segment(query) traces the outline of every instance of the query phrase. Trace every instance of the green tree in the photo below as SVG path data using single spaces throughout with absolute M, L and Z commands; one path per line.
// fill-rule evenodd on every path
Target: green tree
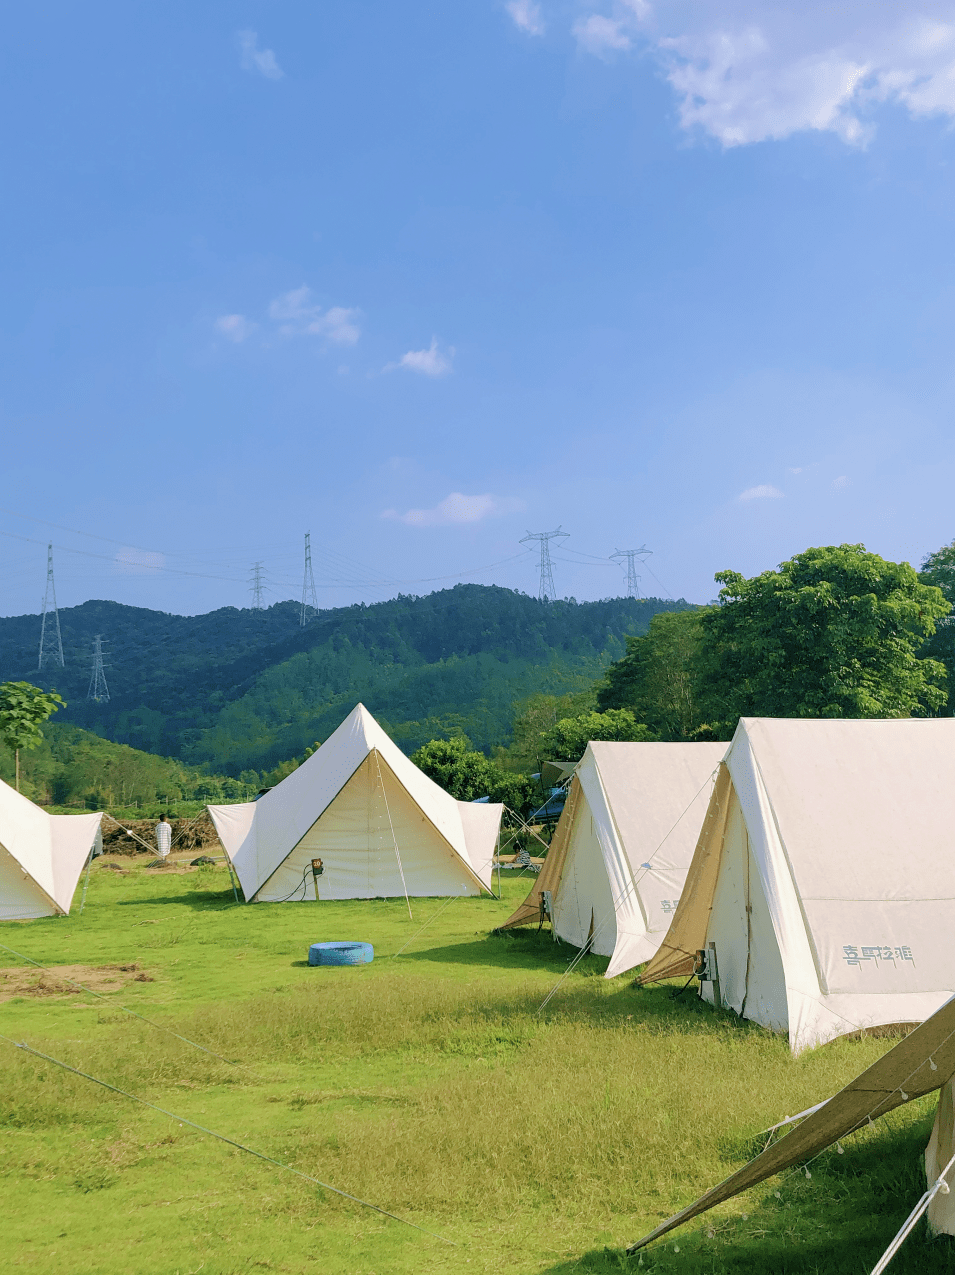
M 502 802 L 515 812 L 522 813 L 529 802 L 532 784 L 526 776 L 506 772 L 482 753 L 472 749 L 466 737 L 458 736 L 451 739 L 433 740 L 421 746 L 411 757 L 413 763 L 457 800 L 471 801 L 488 796 L 492 802 Z
M 921 656 L 941 661 L 945 666 L 948 676 L 948 689 L 949 693 L 948 708 L 949 714 L 955 710 L 955 632 L 955 616 L 950 616 L 938 622 L 936 632 L 927 639 L 921 651 Z M 955 541 L 925 556 L 918 577 L 923 584 L 938 587 L 949 604 L 955 604 Z
M 541 736 L 542 756 L 565 761 L 578 761 L 583 755 L 589 742 L 595 740 L 630 741 L 652 741 L 656 737 L 646 725 L 639 723 L 633 713 L 626 709 L 610 709 L 604 712 L 593 711 L 571 718 L 563 718 Z
M 937 709 L 945 700 L 945 668 L 938 660 L 917 658 L 921 646 L 950 607 L 938 588 L 922 584 L 910 564 L 889 562 L 856 544 L 811 549 L 750 580 L 731 570 L 715 575 L 721 585 L 720 606 L 706 610 L 701 617 L 700 696 L 709 721 L 720 735 L 730 736 L 740 716 L 809 717 L 899 717 Z
M 600 710 L 628 709 L 662 740 L 677 741 L 693 738 L 701 724 L 697 690 L 697 667 L 703 608 L 690 611 L 659 613 L 654 616 L 645 635 L 627 636 L 627 651 L 623 658 L 609 667 L 604 680 L 597 690 L 597 705 Z
M 20 785 L 20 749 L 29 750 L 38 747 L 43 739 L 42 724 L 61 707 L 66 707 L 65 701 L 55 692 L 47 692 L 24 681 L 0 683 L 0 735 L 15 755 L 16 788 L 19 793 Z

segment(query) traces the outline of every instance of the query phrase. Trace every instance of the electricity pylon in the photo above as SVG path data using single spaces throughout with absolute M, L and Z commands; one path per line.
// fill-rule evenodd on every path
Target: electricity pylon
M 643 547 L 636 550 L 616 550 L 614 554 L 610 555 L 611 559 L 625 559 L 627 564 L 627 597 L 639 598 L 639 578 L 635 566 L 635 559 L 639 557 L 642 561 L 653 552 Z
M 310 539 L 310 533 L 305 533 L 305 563 L 301 607 L 300 626 L 305 627 L 309 621 L 318 611 L 316 590 L 312 566 Z
M 45 667 L 56 666 L 65 667 L 62 641 L 56 601 L 53 566 L 52 542 L 48 546 L 48 556 L 46 589 L 44 597 L 38 660 L 38 672 L 43 671 Z
M 102 646 L 102 635 L 96 634 L 93 641 L 93 662 L 87 698 L 98 703 L 109 702 L 110 696 L 105 676 L 104 654 Z
M 567 537 L 571 533 L 565 533 L 558 527 L 555 531 L 538 533 L 528 533 L 519 543 L 535 540 L 540 542 L 540 573 L 539 596 L 540 600 L 545 601 L 556 600 L 556 594 L 549 545 L 550 540 L 557 537 Z
M 261 561 L 253 564 L 250 579 L 250 591 L 252 595 L 251 609 L 264 609 L 264 592 L 266 588 L 263 577 L 263 565 Z

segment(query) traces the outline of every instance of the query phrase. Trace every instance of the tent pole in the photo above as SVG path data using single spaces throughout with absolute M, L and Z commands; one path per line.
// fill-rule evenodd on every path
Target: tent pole
M 225 855 L 226 861 L 230 877 L 230 881 L 232 885 L 235 901 L 237 903 L 239 902 L 238 897 L 235 879 L 231 862 L 228 854 Z

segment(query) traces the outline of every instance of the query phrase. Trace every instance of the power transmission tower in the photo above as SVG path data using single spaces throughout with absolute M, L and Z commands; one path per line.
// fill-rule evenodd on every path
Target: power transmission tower
M 43 671 L 45 667 L 58 666 L 65 667 L 62 641 L 55 592 L 52 546 L 52 542 L 48 546 L 48 556 L 46 589 L 44 597 L 37 672 Z
M 250 591 L 252 595 L 251 609 L 264 609 L 264 593 L 267 587 L 264 582 L 264 577 L 263 565 L 261 561 L 253 564 L 250 579 Z
M 98 703 L 109 702 L 110 696 L 105 676 L 104 654 L 102 646 L 102 636 L 98 634 L 94 636 L 93 647 L 93 662 L 87 698 Z
M 627 564 L 627 597 L 639 598 L 639 578 L 635 566 L 635 559 L 639 558 L 643 560 L 653 552 L 643 547 L 636 550 L 616 550 L 614 554 L 610 555 L 611 559 L 621 559 L 621 567 L 625 559 Z
M 312 566 L 310 539 L 310 533 L 305 533 L 305 562 L 300 623 L 303 628 L 318 611 L 316 590 Z
M 550 540 L 557 537 L 567 537 L 571 533 L 565 533 L 558 527 L 555 531 L 538 533 L 529 533 L 518 543 L 524 543 L 535 540 L 540 542 L 540 573 L 539 596 L 540 600 L 545 601 L 556 600 L 556 594 L 549 545 Z

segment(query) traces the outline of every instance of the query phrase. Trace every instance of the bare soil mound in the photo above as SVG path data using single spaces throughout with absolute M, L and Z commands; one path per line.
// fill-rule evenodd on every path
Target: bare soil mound
M 133 964 L 94 966 L 68 965 L 39 969 L 33 967 L 0 969 L 0 1003 L 15 997 L 43 998 L 83 995 L 83 986 L 101 994 L 117 991 L 130 982 L 154 982 L 154 978 L 139 965 Z

